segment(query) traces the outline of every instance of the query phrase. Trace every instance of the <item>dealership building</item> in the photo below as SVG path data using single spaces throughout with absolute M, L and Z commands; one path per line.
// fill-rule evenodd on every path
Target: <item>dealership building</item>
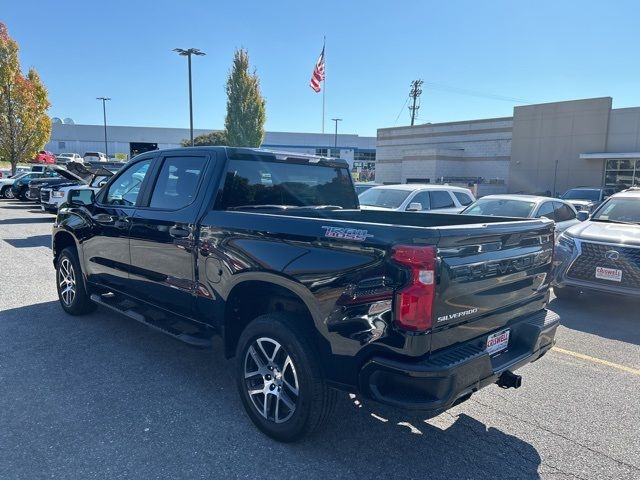
M 483 193 L 512 192 L 537 193 L 562 192 L 574 186 L 627 186 L 640 184 L 640 107 L 613 109 L 611 97 L 605 97 L 514 107 L 513 117 L 507 117 L 378 129 L 376 148 L 376 181 L 384 183 L 410 182 L 435 183 L 480 184 Z
M 352 134 L 338 134 L 337 138 L 331 134 L 280 132 L 266 132 L 262 148 L 339 157 L 345 159 L 354 168 L 372 167 L 375 160 L 376 137 L 363 137 Z M 179 147 L 182 140 L 189 139 L 189 129 L 176 128 L 143 127 L 127 126 L 108 126 L 106 150 L 110 157 L 130 158 L 140 153 L 151 150 Z M 56 153 L 70 152 L 82 155 L 89 151 L 105 152 L 105 133 L 103 125 L 85 125 L 70 123 L 63 123 L 57 119 L 53 121 L 51 138 L 44 149 Z M 194 130 L 194 136 L 211 132 L 211 130 Z

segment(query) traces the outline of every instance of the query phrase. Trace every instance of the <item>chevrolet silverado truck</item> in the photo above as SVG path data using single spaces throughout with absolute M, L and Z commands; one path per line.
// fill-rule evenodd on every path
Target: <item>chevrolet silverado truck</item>
M 257 427 L 279 441 L 292 441 L 319 428 L 330 416 L 339 390 L 357 393 L 376 402 L 402 408 L 423 410 L 426 416 L 436 415 L 464 401 L 481 388 L 496 383 L 502 388 L 519 387 L 522 378 L 513 371 L 543 356 L 553 345 L 559 318 L 546 309 L 554 247 L 553 221 L 545 219 L 523 219 L 360 210 L 347 163 L 343 160 L 243 148 L 199 147 L 147 152 L 134 158 L 97 193 L 86 189 L 69 192 L 69 201 L 60 207 L 53 229 L 52 247 L 60 305 L 71 315 L 87 314 L 101 305 L 197 347 L 208 347 L 214 334 L 221 336 L 245 410 Z

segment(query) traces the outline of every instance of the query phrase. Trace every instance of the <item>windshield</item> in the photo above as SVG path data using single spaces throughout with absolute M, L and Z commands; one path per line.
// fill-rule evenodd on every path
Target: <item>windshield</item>
M 464 214 L 470 215 L 493 216 L 499 216 L 525 218 L 530 217 L 535 207 L 535 202 L 522 200 L 510 199 L 499 199 L 485 198 L 477 201 L 462 212 Z
M 572 189 L 566 192 L 562 197 L 563 199 L 570 200 L 577 200 L 600 201 L 600 189 L 591 189 L 579 188 L 577 189 Z
M 634 223 L 639 225 L 640 221 L 640 200 L 632 198 L 611 198 L 593 215 L 592 220 L 606 222 Z
M 386 188 L 372 188 L 367 190 L 359 195 L 360 204 L 363 205 L 380 207 L 394 209 L 399 207 L 404 202 L 411 192 L 407 190 L 403 190 Z

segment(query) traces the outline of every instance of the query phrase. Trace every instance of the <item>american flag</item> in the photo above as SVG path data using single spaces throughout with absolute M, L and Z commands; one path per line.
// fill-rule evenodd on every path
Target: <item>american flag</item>
M 325 67 L 324 50 L 324 46 L 322 51 L 315 65 L 313 73 L 309 84 L 312 89 L 317 93 L 321 91 L 321 83 L 325 78 Z

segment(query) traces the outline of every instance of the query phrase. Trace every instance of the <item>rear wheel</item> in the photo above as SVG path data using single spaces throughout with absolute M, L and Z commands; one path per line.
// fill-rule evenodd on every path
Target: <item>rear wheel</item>
M 573 287 L 553 287 L 554 293 L 556 297 L 562 300 L 572 300 L 577 298 L 580 292 L 579 290 Z
M 62 307 L 66 312 L 72 315 L 80 315 L 92 312 L 96 309 L 97 305 L 91 301 L 85 287 L 84 281 L 78 259 L 76 250 L 68 247 L 63 250 L 58 259 L 56 267 L 56 280 L 59 300 Z
M 12 194 L 11 197 L 8 196 L 8 192 L 10 192 L 11 187 L 7 185 L 7 186 L 2 187 L 2 189 L 0 189 L 0 198 L 11 198 L 14 196 Z
M 256 426 L 267 435 L 279 441 L 288 442 L 296 440 L 318 429 L 325 423 L 332 413 L 336 398 L 336 392 L 328 387 L 323 377 L 315 350 L 302 330 L 297 327 L 294 319 L 282 314 L 267 314 L 257 318 L 249 324 L 239 339 L 236 355 L 236 373 L 238 389 L 245 409 Z

